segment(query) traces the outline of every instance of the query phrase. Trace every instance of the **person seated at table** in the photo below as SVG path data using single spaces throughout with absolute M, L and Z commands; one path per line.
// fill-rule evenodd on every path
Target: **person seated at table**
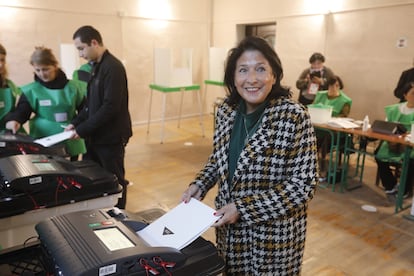
M 343 91 L 343 82 L 339 76 L 335 75 L 327 80 L 328 90 L 320 91 L 316 94 L 313 104 L 321 104 L 325 105 L 332 106 L 332 117 L 347 117 L 350 112 L 352 103 L 352 99 L 346 95 Z M 317 139 L 317 145 L 320 156 L 321 163 L 320 166 L 322 173 L 325 169 L 325 159 L 330 147 L 331 141 L 331 135 L 323 131 L 316 131 Z
M 336 75 L 327 80 L 328 90 L 321 91 L 317 92 L 316 96 L 314 100 L 313 104 L 320 104 L 332 106 L 333 110 L 332 111 L 332 117 L 348 117 L 351 107 L 352 103 L 352 99 L 346 95 L 343 91 L 343 83 L 340 77 Z
M 390 167 L 391 164 L 401 163 L 403 156 L 404 147 L 400 146 L 384 141 L 383 141 L 377 150 L 375 158 L 378 166 L 378 173 L 385 191 L 385 193 L 390 200 L 394 200 L 398 190 L 397 183 L 397 177 L 393 172 Z M 385 107 L 386 119 L 391 122 L 397 122 L 403 124 L 406 129 L 410 132 L 412 122 L 414 122 L 414 81 L 406 84 L 402 90 L 405 102 L 391 105 Z M 414 150 L 410 156 L 409 165 L 405 187 L 404 196 L 411 196 L 412 192 L 414 176 Z

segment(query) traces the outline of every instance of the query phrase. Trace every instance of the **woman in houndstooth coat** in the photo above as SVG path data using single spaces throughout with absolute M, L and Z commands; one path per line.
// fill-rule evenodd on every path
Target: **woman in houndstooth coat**
M 281 86 L 280 82 L 283 76 L 283 72 L 279 58 L 266 41 L 256 37 L 247 37 L 230 52 L 227 62 L 224 81 L 229 92 L 228 97 L 217 111 L 213 151 L 204 167 L 183 194 L 182 200 L 186 202 L 192 197 L 202 199 L 214 185 L 218 183 L 218 192 L 215 202 L 219 220 L 215 223 L 218 249 L 226 264 L 225 275 L 300 275 L 305 242 L 308 203 L 313 196 L 317 182 L 317 167 L 316 138 L 308 114 L 303 106 L 293 101 L 289 91 Z

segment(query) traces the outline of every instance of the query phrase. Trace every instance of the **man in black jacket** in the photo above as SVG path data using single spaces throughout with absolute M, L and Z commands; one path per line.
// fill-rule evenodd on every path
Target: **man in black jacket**
M 414 82 L 414 68 L 410 68 L 410 69 L 403 71 L 399 79 L 397 86 L 394 91 L 395 98 L 396 97 L 400 99 L 400 102 L 404 102 L 405 100 L 403 93 L 404 87 L 407 83 Z
M 81 57 L 93 63 L 91 77 L 88 83 L 87 96 L 87 105 L 65 130 L 75 130 L 74 138 L 81 137 L 86 139 L 87 151 L 83 158 L 92 160 L 100 164 L 102 167 L 115 174 L 123 188 L 122 197 L 118 202 L 117 207 L 124 209 L 126 205 L 127 183 L 125 179 L 125 170 L 124 165 L 125 147 L 132 134 L 131 120 L 128 108 L 128 91 L 126 71 L 122 63 L 106 49 L 103 43 L 101 35 L 96 29 L 91 26 L 83 26 L 76 31 L 73 36 L 74 43 Z

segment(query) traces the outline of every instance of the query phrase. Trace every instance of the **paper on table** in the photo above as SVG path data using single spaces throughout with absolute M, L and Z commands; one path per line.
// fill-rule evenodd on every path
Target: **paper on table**
M 153 247 L 172 247 L 180 250 L 192 242 L 207 230 L 220 217 L 214 216 L 215 210 L 203 203 L 193 198 L 187 203 L 181 203 L 137 233 L 143 240 Z
M 63 141 L 68 139 L 73 135 L 74 131 L 65 131 L 63 132 L 49 136 L 42 138 L 34 140 L 34 142 L 40 144 L 45 147 L 48 147 Z
M 345 128 L 347 129 L 352 128 L 357 128 L 361 127 L 357 124 L 352 122 L 347 118 L 333 118 L 326 123 L 334 127 Z

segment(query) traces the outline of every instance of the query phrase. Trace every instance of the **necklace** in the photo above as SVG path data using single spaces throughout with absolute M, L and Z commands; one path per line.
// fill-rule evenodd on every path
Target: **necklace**
M 255 131 L 256 130 L 258 126 L 261 122 L 263 116 L 263 112 L 261 115 L 255 123 L 250 129 L 250 132 L 247 126 L 246 117 L 247 116 L 243 116 L 243 122 L 244 128 L 246 135 L 244 142 L 245 146 L 246 145 L 249 139 Z

